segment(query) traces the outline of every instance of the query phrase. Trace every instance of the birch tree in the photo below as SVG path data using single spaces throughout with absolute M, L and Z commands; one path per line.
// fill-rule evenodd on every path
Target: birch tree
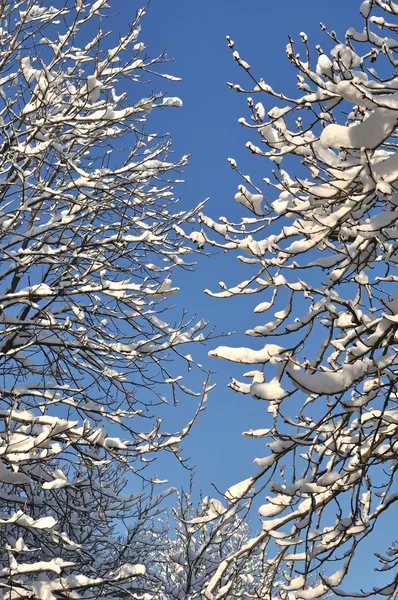
M 182 373 L 196 364 L 183 346 L 206 338 L 205 321 L 194 321 L 172 305 L 169 297 L 179 291 L 172 281 L 174 269 L 192 269 L 192 248 L 181 234 L 181 224 L 191 221 L 200 207 L 185 212 L 179 208 L 173 190 L 174 173 L 186 165 L 188 157 L 170 160 L 171 139 L 150 129 L 149 112 L 182 105 L 180 99 L 149 91 L 144 84 L 157 74 L 167 80 L 176 78 L 163 73 L 166 54 L 150 59 L 140 33 L 144 10 L 131 3 L 131 26 L 121 35 L 113 32 L 106 0 L 65 2 L 52 5 L 43 0 L 3 0 L 0 7 L 0 331 L 0 599 L 116 598 L 137 597 L 130 589 L 146 579 L 145 555 L 138 550 L 168 491 L 146 493 L 161 482 L 146 468 L 160 451 L 172 453 L 180 460 L 180 442 L 188 433 L 206 399 L 207 387 L 193 392 L 182 381 Z M 178 432 L 162 426 L 160 415 L 168 415 L 164 404 L 172 404 L 188 393 L 198 400 L 190 422 Z M 142 562 L 133 564 L 126 559 L 126 545 L 135 545 Z
M 253 309 L 257 320 L 246 332 L 252 342 L 245 347 L 220 346 L 210 352 L 213 357 L 230 361 L 237 369 L 229 386 L 236 392 L 263 402 L 268 410 L 261 427 L 244 432 L 245 436 L 264 439 L 265 455 L 255 459 L 256 469 L 250 477 L 226 491 L 230 511 L 241 500 L 261 497 L 261 532 L 221 562 L 206 591 L 206 599 L 223 598 L 223 588 L 236 561 L 259 546 L 267 550 L 270 585 L 263 598 L 285 597 L 291 600 L 320 598 L 332 592 L 335 596 L 396 598 L 398 592 L 396 532 L 389 526 L 397 499 L 396 488 L 398 430 L 397 392 L 398 372 L 397 216 L 398 192 L 397 111 L 398 107 L 397 50 L 398 4 L 382 0 L 366 0 L 359 6 L 364 29 L 349 28 L 343 40 L 323 25 L 325 48 L 313 49 L 304 32 L 298 45 L 290 38 L 286 55 L 297 72 L 297 95 L 275 89 L 256 75 L 228 36 L 227 41 L 236 62 L 245 73 L 246 85 L 229 83 L 231 88 L 248 96 L 248 117 L 239 119 L 248 132 L 247 150 L 273 163 L 272 175 L 260 183 L 243 172 L 234 157 L 228 162 L 242 179 L 234 200 L 242 206 L 242 218 L 236 222 L 223 218 L 218 222 L 201 213 L 200 245 L 208 244 L 235 254 L 248 271 L 243 281 L 220 282 L 220 290 L 207 292 L 223 300 L 240 294 Z M 363 565 L 381 571 L 373 586 L 363 582 Z M 272 581 L 284 577 L 278 592 Z M 382 528 L 384 547 L 377 533 Z M 361 550 L 361 561 L 354 559 Z

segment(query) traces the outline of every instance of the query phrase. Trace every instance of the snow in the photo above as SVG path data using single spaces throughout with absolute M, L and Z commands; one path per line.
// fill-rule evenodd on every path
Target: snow
M 272 305 L 272 302 L 262 302 L 255 307 L 254 311 L 255 313 L 259 313 L 267 311 Z
M 333 64 L 329 57 L 325 54 L 320 54 L 317 61 L 316 70 L 317 75 L 323 76 L 332 77 L 333 73 Z
M 139 564 L 132 564 L 126 563 L 120 567 L 117 572 L 117 579 L 123 579 L 127 578 L 131 576 L 142 576 L 146 574 L 146 566 Z
M 291 579 L 291 581 L 287 584 L 282 584 L 281 588 L 287 591 L 293 591 L 301 589 L 305 584 L 305 579 L 303 575 L 299 575 L 298 577 Z
M 177 97 L 164 97 L 162 101 L 162 106 L 168 106 L 175 107 L 179 108 L 182 107 L 183 103 L 181 99 Z
M 276 378 L 267 383 L 253 382 L 250 388 L 250 393 L 255 399 L 259 399 L 276 401 L 281 400 L 287 396 L 288 394 L 282 387 L 280 383 Z
M 339 472 L 335 471 L 334 472 L 330 472 L 326 473 L 318 478 L 317 481 L 317 485 L 319 486 L 323 486 L 327 487 L 334 484 L 334 483 L 340 479 L 341 479 L 341 475 Z
M 321 134 L 320 139 L 321 143 L 326 147 L 338 149 L 342 148 L 359 149 L 364 148 L 373 149 L 380 145 L 393 131 L 398 122 L 398 118 L 396 111 L 384 109 L 377 109 L 361 123 L 350 127 L 335 124 L 331 124 L 325 127 Z
M 270 456 L 259 458 L 255 458 L 253 462 L 258 466 L 261 468 L 265 467 L 269 467 L 275 463 L 276 455 L 274 454 L 268 455 Z M 262 436 L 260 437 L 264 437 L 266 436 Z M 258 436 L 253 436 L 256 437 Z
M 68 481 L 66 477 L 59 477 L 51 481 L 43 483 L 42 488 L 45 489 L 51 490 L 52 489 L 59 489 L 67 486 L 69 482 Z
M 227 508 L 217 499 L 209 499 L 207 510 L 204 516 L 196 517 L 188 521 L 191 525 L 198 524 L 209 522 L 223 515 L 227 512 Z
M 243 436 L 249 437 L 262 438 L 267 436 L 271 430 L 269 428 L 267 429 L 261 429 L 251 430 L 253 429 L 243 432 Z
M 101 8 L 104 8 L 108 6 L 107 4 L 107 0 L 97 0 L 91 5 L 90 10 L 90 15 L 91 15 L 98 12 Z
M 90 75 L 87 79 L 87 87 L 88 97 L 89 101 L 93 102 L 93 103 L 97 101 L 99 98 L 101 90 L 103 86 L 103 84 L 99 81 L 95 75 Z M 94 8 L 93 6 L 92 9 Z
M 23 57 L 21 60 L 21 67 L 23 75 L 26 81 L 26 82 L 30 84 L 37 76 L 39 72 L 36 69 L 32 68 L 30 61 L 30 57 Z
M 235 501 L 242 498 L 249 492 L 252 487 L 254 482 L 252 478 L 248 478 L 230 487 L 225 493 L 225 497 L 230 501 Z
M 243 184 L 238 187 L 238 191 L 235 197 L 235 201 L 240 204 L 247 208 L 252 212 L 257 215 L 262 215 L 263 213 L 261 206 L 264 200 L 263 194 L 254 194 L 249 191 Z
M 271 361 L 271 363 L 280 361 L 285 359 L 280 354 L 286 350 L 282 347 L 274 344 L 266 344 L 262 350 L 253 350 L 249 348 L 242 347 L 238 348 L 233 348 L 225 346 L 220 346 L 209 352 L 209 356 L 214 358 L 225 359 L 232 362 L 248 364 L 265 364 Z
M 257 305 L 254 309 L 254 313 L 261 313 L 266 311 L 273 306 L 274 302 L 276 298 L 276 290 L 275 290 L 272 297 L 271 301 L 267 302 L 262 302 Z
M 56 519 L 50 516 L 48 517 L 43 517 L 36 520 L 28 515 L 26 515 L 22 510 L 15 513 L 8 519 L 0 519 L 0 523 L 8 524 L 12 523 L 16 523 L 21 526 L 29 528 L 30 527 L 37 529 L 52 529 L 57 523 Z
M 258 511 L 261 517 L 271 517 L 275 516 L 279 514 L 285 510 L 285 506 L 281 504 L 273 503 L 269 503 L 261 506 L 260 507 Z
M 304 590 L 300 589 L 296 596 L 303 600 L 313 600 L 322 596 L 329 591 L 328 587 L 322 584 L 318 584 L 317 586 L 308 588 Z
M 361 379 L 369 373 L 374 367 L 369 359 L 358 360 L 352 364 L 345 364 L 337 371 L 330 371 L 318 372 L 314 374 L 304 373 L 289 369 L 288 374 L 294 384 L 302 390 L 312 394 L 329 395 L 333 395 L 341 393 L 348 389 L 357 381 Z
M 394 151 L 389 157 L 373 166 L 372 171 L 374 177 L 378 183 L 379 189 L 382 182 L 388 182 L 392 183 L 398 180 L 398 153 Z M 392 188 L 388 187 L 386 193 L 391 194 L 391 189 Z
M 27 475 L 23 473 L 11 471 L 6 468 L 2 460 L 0 460 L 0 482 L 5 484 L 20 485 L 25 485 L 31 483 L 31 478 Z
M 371 5 L 371 0 L 364 0 L 361 5 L 360 8 L 360 12 L 364 18 L 368 18 L 369 16 L 372 4 Z
M 75 562 L 67 561 L 59 557 L 53 559 L 49 561 L 38 561 L 32 564 L 30 563 L 20 563 L 13 568 L 13 572 L 14 571 L 19 574 L 30 573 L 38 573 L 46 571 L 50 571 L 59 575 L 63 569 L 66 568 L 75 566 Z M 7 576 L 9 569 L 5 568 L 0 571 L 0 577 L 4 577 Z

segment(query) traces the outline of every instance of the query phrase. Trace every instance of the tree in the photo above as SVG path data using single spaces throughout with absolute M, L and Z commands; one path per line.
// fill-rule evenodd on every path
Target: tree
M 288 96 L 255 77 L 249 64 L 241 58 L 231 38 L 227 39 L 234 58 L 254 84 L 251 90 L 229 83 L 236 91 L 247 94 L 251 120 L 239 120 L 260 141 L 245 144 L 252 153 L 274 162 L 273 180 L 265 179 L 272 202 L 232 158 L 229 165 L 244 179 L 234 199 L 252 214 L 237 223 L 215 221 L 201 213 L 201 241 L 230 252 L 239 252 L 238 259 L 252 270 L 243 282 L 221 283 L 221 292 L 208 292 L 219 299 L 239 295 L 261 297 L 253 312 L 274 314 L 245 333 L 255 340 L 247 347 L 220 346 L 209 353 L 214 357 L 249 366 L 248 383 L 232 378 L 231 389 L 267 403 L 269 417 L 263 428 L 245 432 L 246 437 L 263 438 L 269 449 L 267 456 L 256 459 L 258 471 L 226 492 L 230 510 L 244 498 L 252 499 L 266 488 L 266 502 L 259 508 L 263 530 L 221 563 L 206 592 L 206 598 L 221 598 L 218 588 L 241 556 L 261 546 L 267 549 L 270 582 L 283 575 L 282 589 L 289 600 L 320 598 L 332 592 L 338 596 L 396 598 L 398 592 L 397 557 L 393 530 L 384 529 L 385 549 L 379 552 L 375 529 L 395 509 L 398 435 L 397 388 L 398 383 L 397 206 L 398 193 L 397 149 L 397 4 L 382 0 L 365 0 L 359 9 L 364 21 L 364 31 L 349 29 L 344 42 L 321 25 L 333 48 L 326 54 L 320 46 L 312 53 L 305 33 L 301 34 L 305 57 L 300 57 L 291 38 L 287 46 L 287 56 L 297 72 L 299 97 Z M 345 578 L 353 571 L 359 550 L 371 554 L 376 550 L 378 570 L 385 574 L 381 583 L 360 591 L 346 593 Z M 262 97 L 277 103 L 277 107 L 263 106 Z M 275 595 L 272 582 L 264 599 Z
M 204 497 L 197 506 L 193 503 L 191 492 L 181 492 L 178 497 L 178 505 L 173 510 L 175 523 L 168 524 L 164 517 L 154 521 L 152 526 L 148 531 L 146 551 L 152 554 L 151 567 L 147 573 L 147 587 L 141 591 L 157 590 L 156 598 L 160 600 L 199 600 L 203 598 L 203 593 L 216 571 L 221 561 L 231 555 L 239 552 L 249 539 L 249 527 L 244 518 L 247 511 L 243 505 L 235 504 L 233 510 L 228 512 L 223 503 L 216 499 Z M 243 598 L 259 599 L 267 588 L 267 572 L 263 565 L 267 558 L 257 547 L 251 554 L 242 556 L 234 562 L 233 571 L 225 582 L 221 581 L 219 592 L 225 600 L 239 600 Z
M 146 563 L 134 564 L 126 560 L 126 545 L 140 547 L 168 489 L 157 495 L 149 491 L 160 482 L 146 466 L 163 450 L 180 458 L 180 442 L 188 433 L 203 406 L 209 386 L 206 381 L 202 392 L 192 391 L 182 383 L 181 369 L 195 365 L 193 357 L 184 354 L 184 345 L 207 338 L 205 321 L 194 322 L 169 304 L 168 297 L 179 291 L 170 278 L 176 269 L 190 270 L 192 249 L 181 234 L 181 224 L 191 221 L 200 207 L 187 211 L 178 210 L 173 192 L 173 172 L 186 165 L 188 157 L 170 162 L 170 138 L 150 131 L 147 118 L 151 111 L 181 105 L 181 100 L 156 92 L 142 98 L 138 87 L 168 59 L 164 53 L 150 60 L 139 36 L 144 9 L 138 10 L 126 34 L 118 38 L 100 29 L 107 13 L 105 0 L 65 2 L 56 7 L 37 0 L 3 0 L 0 7 L 0 118 L 1 140 L 0 167 L 0 249 L 3 267 L 0 275 L 1 381 L 0 535 L 1 543 L 0 597 L 5 599 L 111 598 L 136 597 L 129 590 L 133 580 L 145 581 Z M 169 399 L 177 402 L 182 393 L 196 396 L 199 403 L 191 421 L 179 432 L 171 433 L 161 424 Z

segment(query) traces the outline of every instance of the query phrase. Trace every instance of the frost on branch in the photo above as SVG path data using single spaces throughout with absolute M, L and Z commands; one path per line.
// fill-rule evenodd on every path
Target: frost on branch
M 176 268 L 191 268 L 191 247 L 179 232 L 183 223 L 191 221 L 198 209 L 186 213 L 177 208 L 173 192 L 173 170 L 185 166 L 187 157 L 173 163 L 169 158 L 170 140 L 149 130 L 148 114 L 155 109 L 181 105 L 180 99 L 165 97 L 163 93 L 145 93 L 145 82 L 167 58 L 163 55 L 150 60 L 140 36 L 140 21 L 146 11 L 139 10 L 125 36 L 112 36 L 106 18 L 108 5 L 104 0 L 58 3 L 54 6 L 35 0 L 4 0 L 0 10 L 0 249 L 2 266 L 0 276 L 0 422 L 0 507 L 1 539 L 0 596 L 3 600 L 124 597 L 133 582 L 145 580 L 150 554 L 138 551 L 167 491 L 155 496 L 140 491 L 141 483 L 153 477 L 144 469 L 162 449 L 179 456 L 181 439 L 187 435 L 206 398 L 207 388 L 193 392 L 182 384 L 182 376 L 172 370 L 171 357 L 179 369 L 190 367 L 193 360 L 182 351 L 185 344 L 205 339 L 205 321 L 192 321 L 170 306 L 169 297 L 179 292 L 172 279 Z M 198 407 L 190 423 L 181 431 L 167 434 L 155 406 L 176 402 L 185 392 L 197 397 Z M 126 561 L 126 540 L 136 547 L 137 562 Z M 131 494 L 123 489 L 135 481 Z M 105 24 L 108 36 L 98 27 Z
M 299 55 L 294 40 L 289 40 L 286 55 L 297 71 L 298 93 L 295 98 L 277 91 L 249 71 L 255 88 L 247 90 L 250 119 L 240 119 L 251 137 L 246 146 L 251 152 L 270 159 L 274 165 L 273 176 L 258 186 L 239 169 L 239 161 L 229 158 L 230 165 L 242 178 L 235 200 L 247 210 L 239 223 L 217 222 L 201 213 L 203 241 L 237 254 L 240 261 L 247 265 L 248 274 L 244 282 L 231 281 L 208 293 L 220 299 L 242 294 L 259 300 L 251 303 L 258 320 L 246 333 L 253 340 L 244 347 L 218 347 L 209 354 L 235 364 L 236 374 L 230 385 L 234 391 L 264 401 L 268 414 L 261 429 L 246 431 L 245 436 L 265 439 L 266 451 L 255 462 L 259 470 L 226 496 L 231 511 L 237 501 L 261 494 L 262 531 L 242 549 L 221 562 L 205 594 L 211 600 L 227 582 L 235 559 L 258 548 L 267 549 L 269 580 L 284 578 L 282 588 L 288 600 L 320 598 L 332 593 L 338 596 L 397 598 L 395 534 L 379 519 L 392 508 L 398 497 L 395 490 L 398 440 L 398 292 L 397 284 L 398 152 L 397 137 L 398 107 L 397 48 L 398 4 L 381 0 L 367 0 L 360 5 L 365 27 L 361 32 L 349 28 L 344 42 L 325 29 L 325 47 L 311 51 L 304 32 Z M 358 548 L 369 553 L 367 565 L 381 571 L 372 587 L 352 592 L 352 578 L 346 585 L 345 578 L 359 566 L 355 558 Z M 384 548 L 373 532 L 384 525 Z M 275 584 L 271 584 L 265 599 L 275 596 Z M 242 87 L 229 84 L 232 89 L 244 91 Z M 240 364 L 247 367 L 239 375 Z

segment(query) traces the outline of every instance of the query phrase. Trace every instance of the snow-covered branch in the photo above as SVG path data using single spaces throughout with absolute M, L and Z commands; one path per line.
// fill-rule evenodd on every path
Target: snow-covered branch
M 106 0 L 57 3 L 54 7 L 42 0 L 5 0 L 0 7 L 0 398 L 0 501 L 1 543 L 0 598 L 9 599 L 34 599 L 126 597 L 132 581 L 144 579 L 148 563 L 133 564 L 126 560 L 124 530 L 133 527 L 144 536 L 166 492 L 148 497 L 144 487 L 158 482 L 145 468 L 161 450 L 174 453 L 180 461 L 180 444 L 203 408 L 210 385 L 194 392 L 182 382 L 181 371 L 195 363 L 183 346 L 206 339 L 206 321 L 193 319 L 172 306 L 168 297 L 179 292 L 172 279 L 176 269 L 191 270 L 193 246 L 180 232 L 182 224 L 191 222 L 201 206 L 185 212 L 178 208 L 173 189 L 173 172 L 186 166 L 188 157 L 170 161 L 170 138 L 150 130 L 150 111 L 182 105 L 180 99 L 153 92 L 142 98 L 149 76 L 156 73 L 167 80 L 177 78 L 161 72 L 166 54 L 150 59 L 139 34 L 145 9 L 138 10 L 129 29 L 121 38 L 110 32 Z M 189 423 L 178 432 L 162 427 L 163 406 L 187 393 L 196 397 L 198 406 Z M 134 494 L 123 489 L 134 481 Z
M 254 82 L 248 101 L 250 120 L 240 119 L 251 137 L 245 146 L 253 153 L 270 159 L 274 163 L 273 179 L 265 179 L 268 191 L 241 172 L 238 161 L 229 158 L 230 165 L 243 179 L 235 199 L 251 214 L 239 223 L 216 222 L 201 213 L 203 242 L 236 253 L 252 272 L 243 282 L 222 283 L 220 292 L 208 292 L 219 298 L 257 293 L 258 303 L 253 310 L 266 318 L 245 333 L 255 339 L 249 347 L 218 347 L 209 354 L 236 364 L 250 365 L 246 382 L 233 378 L 231 388 L 267 403 L 269 416 L 262 429 L 249 430 L 245 435 L 264 438 L 269 452 L 256 460 L 258 471 L 227 495 L 232 510 L 236 502 L 267 489 L 265 502 L 260 509 L 263 531 L 240 550 L 222 561 L 207 589 L 207 598 L 213 599 L 237 558 L 266 543 L 274 578 L 286 578 L 282 587 L 290 600 L 319 598 L 331 593 L 353 597 L 397 597 L 395 538 L 386 540 L 386 549 L 378 551 L 379 567 L 386 575 L 386 585 L 356 593 L 344 591 L 344 580 L 361 545 L 375 551 L 369 541 L 383 514 L 395 504 L 397 425 L 398 347 L 397 242 L 398 168 L 396 134 L 398 99 L 396 65 L 398 6 L 391 2 L 365 0 L 360 9 L 365 22 L 363 32 L 348 30 L 345 43 L 338 40 L 335 33 L 325 30 L 333 44 L 330 52 L 310 52 L 307 36 L 302 32 L 303 59 L 290 38 L 286 55 L 297 71 L 299 93 L 295 99 L 279 93 L 253 74 L 228 38 L 234 58 Z M 264 599 L 276 594 L 271 584 Z

